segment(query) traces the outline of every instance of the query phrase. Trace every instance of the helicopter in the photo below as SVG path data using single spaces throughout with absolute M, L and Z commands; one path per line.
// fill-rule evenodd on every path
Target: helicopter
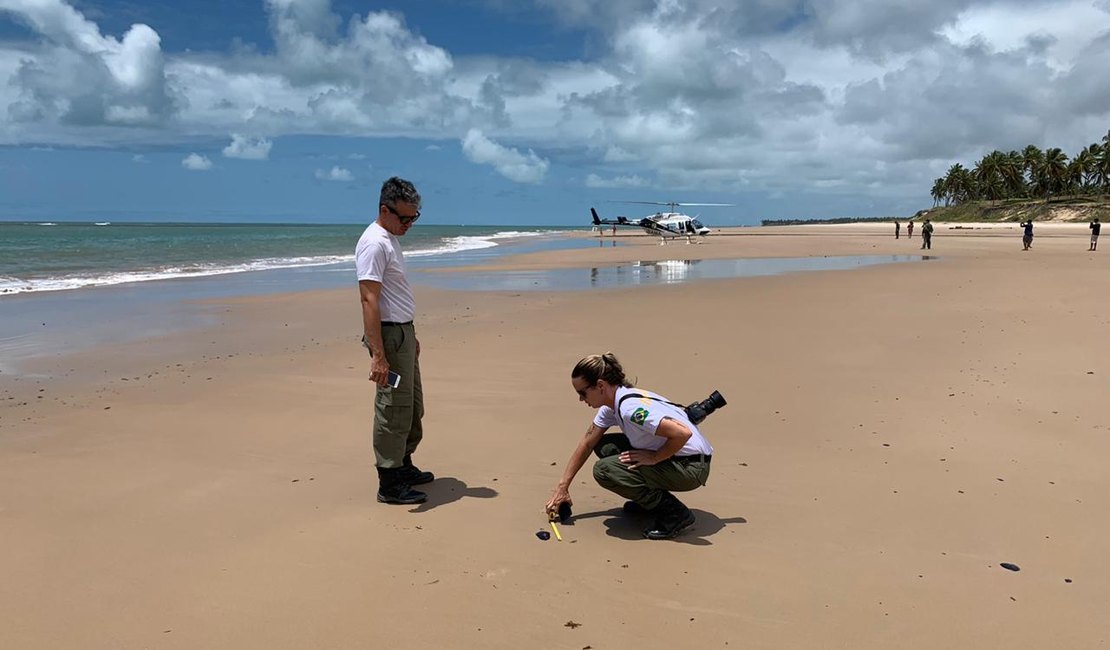
M 688 243 L 694 243 L 694 235 L 703 236 L 710 234 L 711 230 L 696 218 L 674 211 L 679 206 L 729 206 L 733 204 L 664 202 L 644 201 L 624 201 L 630 203 L 668 206 L 669 212 L 659 212 L 637 220 L 632 220 L 620 215 L 615 219 L 601 219 L 595 209 L 591 208 L 594 226 L 599 228 L 604 225 L 640 227 L 648 234 L 661 236 L 661 246 L 669 238 L 686 237 Z

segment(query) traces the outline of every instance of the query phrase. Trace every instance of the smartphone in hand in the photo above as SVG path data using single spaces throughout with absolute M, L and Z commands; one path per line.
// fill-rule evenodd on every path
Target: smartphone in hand
M 387 385 L 391 386 L 392 388 L 396 388 L 400 386 L 401 376 L 397 373 L 389 370 L 387 377 Z

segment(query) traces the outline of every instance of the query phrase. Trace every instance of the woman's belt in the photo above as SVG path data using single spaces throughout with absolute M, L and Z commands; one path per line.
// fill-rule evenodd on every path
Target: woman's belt
M 702 454 L 693 454 L 695 455 L 673 456 L 672 459 L 676 462 L 682 463 L 703 462 L 710 462 L 712 458 L 712 455 Z

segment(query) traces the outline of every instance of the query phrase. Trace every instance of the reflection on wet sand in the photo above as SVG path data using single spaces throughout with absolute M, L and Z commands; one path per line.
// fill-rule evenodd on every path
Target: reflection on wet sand
M 605 273 L 612 270 L 619 275 L 624 275 L 628 277 L 628 281 L 618 284 L 651 284 L 662 283 L 666 284 L 680 282 L 686 279 L 692 266 L 704 260 L 677 259 L 658 261 L 637 261 L 627 265 L 621 265 L 614 267 L 592 267 L 590 273 L 591 287 L 609 286 L 606 282 Z
M 589 268 L 588 273 L 582 268 L 477 272 L 462 274 L 414 274 L 417 283 L 451 289 L 474 290 L 574 290 L 655 284 L 671 284 L 696 280 L 769 275 L 803 271 L 846 270 L 875 265 L 937 259 L 931 256 L 903 255 L 871 256 L 720 259 L 699 260 L 679 259 L 656 261 L 642 261 Z

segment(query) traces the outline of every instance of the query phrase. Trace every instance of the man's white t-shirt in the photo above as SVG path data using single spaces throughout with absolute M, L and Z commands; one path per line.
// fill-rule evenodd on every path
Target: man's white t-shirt
M 380 283 L 382 287 L 379 300 L 380 320 L 388 322 L 408 322 L 414 319 L 415 303 L 412 291 L 406 277 L 404 260 L 398 238 L 387 231 L 375 221 L 366 228 L 356 247 L 356 266 L 358 281 L 368 280 Z
M 663 401 L 662 397 L 652 392 L 637 388 L 618 387 L 616 393 L 616 402 L 620 409 L 620 418 L 613 409 L 606 405 L 599 408 L 593 423 L 604 430 L 615 425 L 625 433 L 634 448 L 655 451 L 661 448 L 666 442 L 666 438 L 655 435 L 660 422 L 667 417 L 685 425 L 693 433 L 683 447 L 677 452 L 676 456 L 685 456 L 701 454 L 709 455 L 713 454 L 713 449 L 694 424 L 690 422 L 684 411 Z M 622 397 L 629 393 L 644 395 L 646 397 L 630 397 L 622 401 Z

